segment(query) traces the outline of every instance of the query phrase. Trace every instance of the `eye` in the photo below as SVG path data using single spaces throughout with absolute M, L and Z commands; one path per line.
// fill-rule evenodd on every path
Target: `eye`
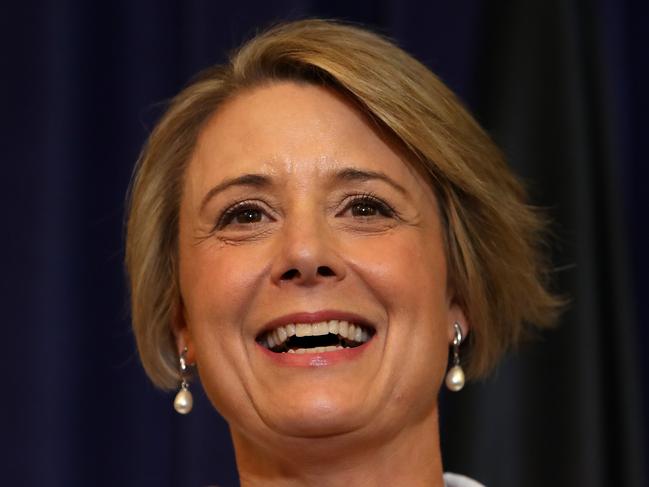
M 367 217 L 376 215 L 379 212 L 374 204 L 369 204 L 365 202 L 360 202 L 352 205 L 351 208 L 351 214 L 354 216 L 363 217 Z
M 215 229 L 221 229 L 230 225 L 243 225 L 241 226 L 253 225 L 269 218 L 266 212 L 259 204 L 253 202 L 245 201 L 234 205 L 225 210 L 218 220 Z
M 262 217 L 262 212 L 258 209 L 254 208 L 250 208 L 238 212 L 234 215 L 233 220 L 237 223 L 246 224 L 253 223 L 261 221 Z
M 395 216 L 395 211 L 385 202 L 373 195 L 369 194 L 354 196 L 348 203 L 345 208 L 340 214 L 341 215 L 347 212 L 350 212 L 351 216 L 359 218 L 386 217 L 391 217 Z

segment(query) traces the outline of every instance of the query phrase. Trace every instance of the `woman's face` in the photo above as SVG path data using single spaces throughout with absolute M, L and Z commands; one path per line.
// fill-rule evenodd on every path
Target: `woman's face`
M 319 437 L 351 433 L 363 435 L 387 435 L 436 414 L 436 399 L 445 371 L 453 321 L 465 322 L 447 293 L 447 272 L 438 210 L 433 192 L 393 145 L 380 137 L 363 115 L 337 93 L 314 85 L 279 82 L 244 91 L 221 107 L 204 128 L 186 174 L 180 214 L 180 281 L 182 305 L 176 325 L 179 346 L 189 346 L 189 359 L 195 362 L 208 397 L 234 428 L 251 438 Z

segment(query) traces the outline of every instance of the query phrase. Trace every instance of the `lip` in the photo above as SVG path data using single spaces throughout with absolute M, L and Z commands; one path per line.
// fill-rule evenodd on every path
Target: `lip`
M 318 353 L 292 354 L 288 353 L 275 353 L 256 342 L 256 348 L 266 357 L 277 365 L 293 367 L 310 367 L 314 368 L 330 366 L 343 362 L 352 361 L 359 358 L 373 343 L 376 333 L 368 341 L 356 347 L 333 351 Z M 361 325 L 376 331 L 376 326 L 365 318 L 355 313 L 337 310 L 322 310 L 313 312 L 297 312 L 281 316 L 270 321 L 258 332 L 257 337 L 262 335 L 281 326 L 298 323 L 315 323 L 333 320 L 342 320 Z

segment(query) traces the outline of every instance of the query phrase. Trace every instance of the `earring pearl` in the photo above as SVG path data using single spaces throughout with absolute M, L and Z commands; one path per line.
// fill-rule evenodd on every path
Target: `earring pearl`
M 465 375 L 463 370 L 461 366 L 457 365 L 451 368 L 448 372 L 446 376 L 445 382 L 448 389 L 454 392 L 458 392 L 464 387 L 465 383 Z
M 191 393 L 188 389 L 187 383 L 184 380 L 181 388 L 175 397 L 173 405 L 175 410 L 180 414 L 188 414 L 192 410 L 193 406 L 193 397 Z
M 450 391 L 457 392 L 463 388 L 465 384 L 465 374 L 460 364 L 459 349 L 464 338 L 460 324 L 456 322 L 453 324 L 454 330 L 454 337 L 452 343 L 452 349 L 453 357 L 452 361 L 453 365 L 446 374 L 445 383 L 447 387 Z
M 187 378 L 190 374 L 186 358 L 188 348 L 185 346 L 179 357 L 179 365 L 181 380 L 180 389 L 176 395 L 173 404 L 175 410 L 180 414 L 184 415 L 189 413 L 193 407 L 193 397 L 189 389 L 189 385 Z

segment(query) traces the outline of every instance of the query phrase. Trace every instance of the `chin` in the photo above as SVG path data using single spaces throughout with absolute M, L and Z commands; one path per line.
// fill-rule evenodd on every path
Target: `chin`
M 221 376 L 221 380 L 210 380 L 211 376 L 204 374 L 201 378 L 205 392 L 215 408 L 234 429 L 245 431 L 248 437 L 269 438 L 275 436 L 286 438 L 321 438 L 347 434 L 363 428 L 375 414 L 369 398 L 370 394 L 367 388 L 351 380 L 346 380 L 337 374 L 330 375 L 322 371 L 319 378 L 305 376 L 301 377 L 283 377 L 282 381 L 263 381 L 250 384 L 235 394 L 233 389 L 223 383 L 229 380 Z
M 351 433 L 362 428 L 365 423 L 365 418 L 369 416 L 367 407 L 360 404 L 355 406 L 349 403 L 349 399 L 329 394 L 316 394 L 293 401 L 287 409 L 268 411 L 261 419 L 274 431 L 282 435 L 301 438 L 330 437 Z

